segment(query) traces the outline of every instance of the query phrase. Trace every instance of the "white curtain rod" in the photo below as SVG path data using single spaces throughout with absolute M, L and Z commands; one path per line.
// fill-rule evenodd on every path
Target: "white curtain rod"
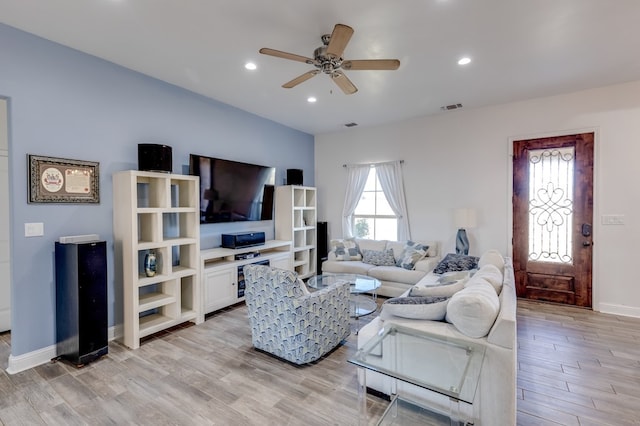
M 382 162 L 369 163 L 353 164 L 350 165 L 366 165 L 373 166 L 383 164 L 393 163 L 395 161 L 386 161 Z M 349 166 L 348 164 L 343 164 L 344 169 L 345 168 Z M 404 162 L 404 160 L 399 160 L 402 165 Z

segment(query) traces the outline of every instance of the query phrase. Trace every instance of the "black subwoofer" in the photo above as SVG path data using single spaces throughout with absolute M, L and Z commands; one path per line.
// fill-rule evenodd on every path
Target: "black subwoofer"
M 57 355 L 78 366 L 86 364 L 108 353 L 107 273 L 106 241 L 96 241 L 94 242 L 62 244 L 55 242 L 56 308 L 56 321 Z
M 138 167 L 140 171 L 150 171 L 172 173 L 172 149 L 170 146 L 158 144 L 148 144 L 138 144 Z
M 322 262 L 328 259 L 328 254 L 329 250 L 328 231 L 328 223 L 323 221 L 316 222 L 317 230 L 316 228 L 317 240 L 317 271 L 316 271 L 318 275 L 322 274 Z

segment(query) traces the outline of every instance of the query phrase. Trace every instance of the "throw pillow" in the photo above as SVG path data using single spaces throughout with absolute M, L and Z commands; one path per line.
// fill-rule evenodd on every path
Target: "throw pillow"
M 445 316 L 449 299 L 448 297 L 397 297 L 386 300 L 382 306 L 385 313 L 404 318 L 413 319 L 436 320 L 443 320 Z
M 488 282 L 482 280 L 475 284 L 466 287 L 452 296 L 447 306 L 446 321 L 451 323 L 462 333 L 473 338 L 480 338 L 486 336 L 489 332 L 495 321 L 499 312 L 500 306 L 499 299 L 494 289 Z
M 436 267 L 433 272 L 437 274 L 442 274 L 447 272 L 456 271 L 460 271 L 471 270 L 477 268 L 478 264 L 478 257 L 459 254 L 449 253 L 445 257 Z
M 499 295 L 502 289 L 503 281 L 503 275 L 501 271 L 495 265 L 491 264 L 486 264 L 479 269 L 473 277 L 466 285 L 472 285 L 475 281 L 480 279 L 485 280 L 491 284 L 494 288 L 497 294 Z
M 388 249 L 383 251 L 367 250 L 363 250 L 363 262 L 369 264 L 377 266 L 395 266 L 395 260 L 392 249 Z
M 487 264 L 492 264 L 496 266 L 501 272 L 504 272 L 504 268 L 505 262 L 503 257 L 498 250 L 489 250 L 483 254 L 480 258 L 478 262 L 478 267 L 481 268 Z
M 331 250 L 335 256 L 335 260 L 341 261 L 348 260 L 361 260 L 362 256 L 360 252 L 359 247 L 354 238 L 350 238 L 342 240 L 331 240 Z
M 404 249 L 397 262 L 396 266 L 404 268 L 404 269 L 413 270 L 415 267 L 416 262 L 417 262 L 426 256 L 429 247 L 409 240 L 406 243 Z
M 417 285 L 412 288 L 409 293 L 409 297 L 450 297 L 465 287 L 465 280 L 460 280 L 443 284 L 429 285 L 425 286 Z

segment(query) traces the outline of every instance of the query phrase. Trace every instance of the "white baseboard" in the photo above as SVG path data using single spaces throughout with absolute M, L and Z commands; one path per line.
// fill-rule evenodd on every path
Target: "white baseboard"
M 10 355 L 8 361 L 8 366 L 6 370 L 8 374 L 15 374 L 48 362 L 57 356 L 56 345 L 52 345 L 47 347 L 21 355 L 17 356 Z
M 599 303 L 599 312 L 604 313 L 632 317 L 640 318 L 640 308 L 636 307 L 632 307 L 621 305 L 612 304 L 604 303 Z
M 10 355 L 8 361 L 8 366 L 6 370 L 8 374 L 15 374 L 46 363 L 57 357 L 57 353 L 56 344 L 17 356 Z M 111 341 L 121 337 L 123 333 L 122 324 L 108 328 L 108 340 Z

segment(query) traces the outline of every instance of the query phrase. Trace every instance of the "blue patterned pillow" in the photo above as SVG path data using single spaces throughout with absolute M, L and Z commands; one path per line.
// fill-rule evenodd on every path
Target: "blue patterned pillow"
M 412 319 L 441 320 L 445 318 L 447 307 L 450 297 L 397 297 L 386 300 L 383 304 L 383 308 L 386 314 Z
M 413 270 L 415 267 L 416 262 L 417 262 L 426 256 L 429 247 L 409 240 L 406 244 L 404 249 L 396 264 L 396 266 L 404 268 L 404 269 Z
M 388 249 L 383 251 L 368 250 L 364 249 L 363 252 L 363 262 L 369 264 L 377 266 L 395 266 L 396 264 L 392 249 Z
M 433 272 L 437 274 L 442 274 L 447 272 L 456 271 L 463 271 L 468 270 L 477 269 L 479 257 L 450 253 L 445 256 L 445 257 L 436 267 Z
M 336 260 L 361 260 L 362 258 L 358 244 L 355 242 L 355 238 L 349 238 L 342 240 L 331 240 L 331 246 Z

